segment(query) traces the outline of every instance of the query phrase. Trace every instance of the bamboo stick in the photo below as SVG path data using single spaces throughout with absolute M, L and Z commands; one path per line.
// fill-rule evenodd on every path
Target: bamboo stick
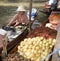
M 31 22 L 31 18 L 32 6 L 32 1 L 34 0 L 30 0 L 30 7 L 29 18 L 29 31 L 31 31 L 31 24 L 32 26 Z

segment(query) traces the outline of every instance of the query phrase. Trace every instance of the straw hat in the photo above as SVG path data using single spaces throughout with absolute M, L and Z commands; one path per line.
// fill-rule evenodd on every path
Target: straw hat
M 26 11 L 24 7 L 25 6 L 19 6 L 16 11 Z

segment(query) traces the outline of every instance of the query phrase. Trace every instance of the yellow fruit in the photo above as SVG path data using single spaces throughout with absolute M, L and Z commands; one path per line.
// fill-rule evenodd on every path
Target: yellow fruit
M 40 45 L 42 45 L 42 41 L 41 40 Z
M 47 41 L 45 38 L 43 41 L 44 45 Z
M 56 43 L 56 39 L 53 39 L 53 43 Z
M 40 61 L 40 57 L 39 56 L 36 60 L 36 61 Z
M 48 47 L 49 45 L 50 44 L 46 43 L 45 46 Z
M 39 38 L 42 40 L 45 38 L 41 37 Z
M 23 40 L 25 41 L 22 41 L 18 47 L 18 52 L 22 52 L 22 56 L 27 57 L 25 58 L 31 59 L 35 61 L 37 61 L 35 60 L 39 61 L 46 56 L 51 52 L 52 48 L 54 45 L 56 40 L 51 38 L 49 39 L 45 39 L 42 37 L 35 37 L 33 38 L 27 38 Z
M 49 41 L 52 41 L 52 38 L 49 38 Z
M 52 45 L 51 45 L 48 47 L 52 48 Z

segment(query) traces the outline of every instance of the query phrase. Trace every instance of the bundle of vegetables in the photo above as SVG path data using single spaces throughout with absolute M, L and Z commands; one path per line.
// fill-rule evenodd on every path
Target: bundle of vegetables
M 36 61 L 40 61 L 44 58 L 51 52 L 54 45 L 56 41 L 55 39 L 56 37 L 56 31 L 54 30 L 48 29 L 50 28 L 43 27 L 39 27 L 35 29 L 29 33 L 26 39 L 23 40 L 25 41 L 22 41 L 18 47 L 18 51 L 20 54 L 21 55 L 26 58 L 29 59 Z

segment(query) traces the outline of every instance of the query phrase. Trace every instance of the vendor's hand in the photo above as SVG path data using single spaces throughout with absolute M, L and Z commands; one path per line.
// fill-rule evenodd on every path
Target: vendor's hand
M 25 23 L 21 23 L 24 25 L 25 25 Z
M 17 22 L 16 23 L 14 26 L 15 27 L 19 25 L 21 23 Z
M 7 23 L 6 27 L 10 27 L 9 23 L 8 25 Z

